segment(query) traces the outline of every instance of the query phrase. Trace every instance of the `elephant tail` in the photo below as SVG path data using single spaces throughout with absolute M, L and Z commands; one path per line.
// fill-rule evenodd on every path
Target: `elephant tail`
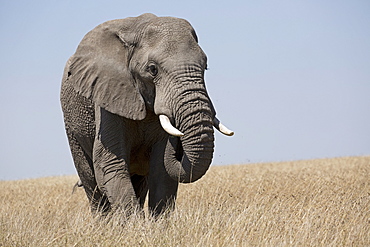
M 73 195 L 77 187 L 83 187 L 82 181 L 79 179 L 73 187 L 72 192 Z

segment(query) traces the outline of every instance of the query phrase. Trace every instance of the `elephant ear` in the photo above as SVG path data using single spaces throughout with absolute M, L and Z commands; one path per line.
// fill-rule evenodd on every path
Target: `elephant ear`
M 92 99 L 94 103 L 112 113 L 135 120 L 141 120 L 145 118 L 146 114 L 145 103 L 140 93 L 134 78 L 129 69 L 129 62 L 142 32 L 152 18 L 157 17 L 151 14 L 145 14 L 139 17 L 108 21 L 98 26 L 87 34 L 83 38 L 71 60 L 68 74 L 69 78 L 73 82 L 74 88 L 78 93 L 88 98 Z

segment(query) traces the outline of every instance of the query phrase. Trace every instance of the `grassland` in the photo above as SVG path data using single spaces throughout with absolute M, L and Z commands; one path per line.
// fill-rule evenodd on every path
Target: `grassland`
M 82 188 L 71 194 L 73 185 L 77 180 L 76 176 L 55 177 L 16 181 L 0 181 L 0 246 L 370 246 L 370 157 L 350 157 L 344 158 L 311 160 L 305 161 L 212 167 L 202 179 L 192 184 L 180 185 L 176 210 L 168 216 L 155 221 L 149 217 L 133 216 L 123 226 L 119 220 L 104 221 L 93 217 L 90 213 L 86 198 Z

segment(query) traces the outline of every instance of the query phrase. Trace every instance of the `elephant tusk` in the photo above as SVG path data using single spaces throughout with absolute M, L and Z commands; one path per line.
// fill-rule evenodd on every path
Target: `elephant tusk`
M 213 121 L 214 127 L 223 134 L 229 136 L 233 136 L 234 134 L 234 132 L 230 130 L 219 121 L 221 120 L 219 120 L 215 117 Z
M 159 119 L 162 127 L 168 134 L 179 137 L 184 136 L 184 134 L 173 126 L 172 125 L 169 119 L 166 115 L 159 115 Z

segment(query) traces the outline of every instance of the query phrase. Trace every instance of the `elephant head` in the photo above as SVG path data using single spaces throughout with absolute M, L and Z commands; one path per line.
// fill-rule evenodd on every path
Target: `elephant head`
M 207 170 L 212 160 L 214 145 L 213 125 L 226 135 L 234 134 L 220 123 L 205 87 L 204 72 L 207 67 L 207 58 L 198 44 L 197 37 L 194 30 L 186 20 L 168 17 L 157 17 L 151 14 L 145 14 L 138 17 L 106 22 L 100 25 L 88 33 L 81 42 L 70 62 L 70 72 L 74 77 L 74 89 L 82 95 L 90 99 L 97 105 L 110 112 L 126 118 L 139 121 L 145 119 L 149 111 L 154 112 L 159 118 L 162 126 L 166 132 L 175 137 L 170 137 L 165 148 L 164 161 L 167 173 L 174 179 L 181 182 L 191 182 L 200 178 Z

